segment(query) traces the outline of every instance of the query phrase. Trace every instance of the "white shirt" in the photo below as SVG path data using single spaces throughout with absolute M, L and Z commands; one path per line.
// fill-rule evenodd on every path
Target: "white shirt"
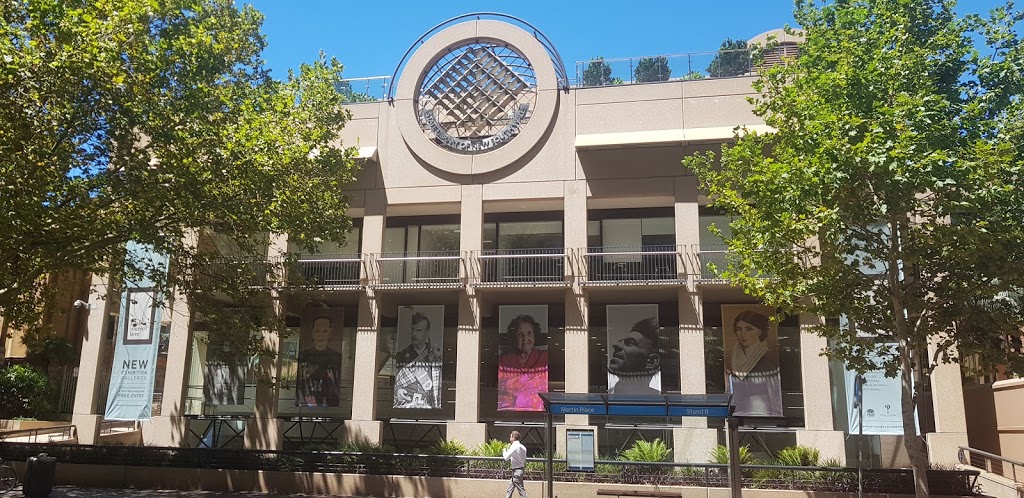
M 516 440 L 503 450 L 503 458 L 510 461 L 512 469 L 521 469 L 525 467 L 527 455 L 527 451 L 524 445 L 523 445 L 517 440 Z

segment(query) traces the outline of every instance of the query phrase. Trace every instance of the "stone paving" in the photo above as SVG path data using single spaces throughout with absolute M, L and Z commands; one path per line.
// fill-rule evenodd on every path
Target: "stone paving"
M 236 497 L 259 498 L 282 498 L 286 497 L 307 498 L 328 498 L 322 495 L 313 495 L 301 494 L 283 495 L 249 492 L 234 492 L 236 493 L 173 490 L 150 490 L 128 489 L 122 490 L 98 488 L 86 488 L 66 486 L 56 486 L 49 498 L 137 498 L 141 497 L 152 498 L 215 498 Z M 5 494 L 0 492 L 0 497 L 6 498 L 22 497 L 22 491 L 20 485 L 13 490 Z M 332 496 L 331 498 L 361 498 L 359 497 L 344 497 Z

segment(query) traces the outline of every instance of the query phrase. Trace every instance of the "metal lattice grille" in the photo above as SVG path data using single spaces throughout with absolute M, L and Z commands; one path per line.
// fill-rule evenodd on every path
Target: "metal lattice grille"
M 472 43 L 454 49 L 429 69 L 417 95 L 417 109 L 424 131 L 440 144 L 450 146 L 450 141 L 439 139 L 437 130 L 427 123 L 424 115 L 432 116 L 439 128 L 456 140 L 468 140 L 474 143 L 473 147 L 460 149 L 467 153 L 495 148 L 507 142 L 514 133 L 505 132 L 501 140 L 480 141 L 497 135 L 510 126 L 523 126 L 528 120 L 536 99 L 536 76 L 527 59 L 509 47 L 491 43 Z

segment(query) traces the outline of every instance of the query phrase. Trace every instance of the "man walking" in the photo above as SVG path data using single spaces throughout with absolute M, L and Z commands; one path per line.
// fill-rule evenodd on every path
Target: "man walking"
M 521 436 L 518 431 L 512 431 L 509 438 L 510 444 L 503 451 L 503 458 L 511 463 L 512 474 L 506 493 L 506 498 L 511 498 L 514 490 L 518 490 L 520 498 L 526 498 L 526 493 L 523 481 L 524 470 L 527 456 L 527 452 L 525 446 L 519 441 Z

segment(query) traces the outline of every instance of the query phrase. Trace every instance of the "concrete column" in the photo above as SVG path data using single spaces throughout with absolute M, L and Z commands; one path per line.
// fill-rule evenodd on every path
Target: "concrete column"
M 105 336 L 107 319 L 112 303 L 116 301 L 116 296 L 107 295 L 111 290 L 109 275 L 99 275 L 93 274 L 91 278 L 89 298 L 89 306 L 85 311 L 89 313 L 86 331 L 83 338 L 72 420 L 77 429 L 79 444 L 95 444 L 98 437 L 102 414 L 97 414 L 97 397 L 107 393 L 100 393 L 100 381 L 103 372 L 111 366 L 102 361 L 106 343 Z
M 353 406 L 351 420 L 345 421 L 345 438 L 352 440 L 364 440 L 379 444 L 382 440 L 383 422 L 376 420 L 377 371 L 378 347 L 380 324 L 379 296 L 369 287 L 359 298 L 359 311 L 355 346 L 353 400 Z M 363 238 L 361 250 L 363 257 L 363 282 L 372 283 L 379 276 L 370 257 L 381 252 L 383 246 L 386 217 L 386 199 L 383 191 L 369 191 L 366 196 L 366 207 L 363 219 Z
M 819 450 L 822 459 L 835 459 L 845 464 L 845 432 L 834 430 L 834 422 L 828 359 L 821 354 L 827 347 L 827 340 L 811 331 L 811 328 L 824 322 L 821 318 L 810 314 L 801 314 L 799 318 L 801 347 L 801 371 L 804 403 L 805 429 L 796 432 L 797 444 L 815 447 Z
M 680 277 L 686 280 L 691 290 L 701 273 L 698 256 L 700 240 L 699 235 L 699 221 L 698 182 L 695 176 L 675 177 L 674 186 L 675 197 L 674 206 L 675 230 L 676 243 L 679 247 L 678 270 Z
M 932 403 L 935 422 L 935 432 L 927 434 L 926 438 L 928 446 L 930 463 L 944 465 L 958 463 L 958 450 L 960 446 L 969 446 L 967 433 L 965 408 L 960 366 L 956 363 L 939 364 L 931 374 Z M 929 357 L 934 356 L 934 343 L 929 348 Z
M 564 182 L 564 237 L 567 254 L 571 254 L 566 268 L 571 284 L 565 295 L 565 344 L 566 370 L 564 376 L 566 393 L 587 393 L 589 389 L 589 370 L 585 368 L 568 368 L 572 358 L 572 365 L 589 365 L 588 314 L 588 300 L 580 283 L 586 272 L 586 265 L 584 251 L 587 246 L 587 188 L 585 180 Z M 564 422 L 567 427 L 590 427 L 588 415 L 567 415 Z M 564 447 L 564 437 L 560 437 L 555 446 Z M 558 433 L 564 435 L 564 428 L 560 428 Z
M 456 389 L 456 403 L 455 420 L 448 423 L 447 439 L 460 441 L 468 447 L 475 447 L 486 440 L 486 424 L 479 422 L 480 360 L 480 304 L 473 287 L 468 286 L 459 293 L 459 316 L 457 342 Z M 462 190 L 460 233 L 460 247 L 464 254 L 464 269 L 469 283 L 475 281 L 479 275 L 476 256 L 482 248 L 483 205 L 481 185 L 463 185 Z
M 246 448 L 270 450 L 281 449 L 283 437 L 280 421 L 277 417 L 278 397 L 278 386 L 277 381 L 280 370 L 281 359 L 279 355 L 271 359 L 262 359 L 258 366 L 259 372 L 252 416 L 247 419 L 244 435 Z M 268 254 L 268 261 L 281 261 L 286 254 L 288 245 L 286 234 L 274 234 L 269 241 Z M 280 352 L 280 336 L 276 330 L 264 330 L 262 333 L 263 345 L 269 351 Z M 280 289 L 272 288 L 270 292 L 271 304 L 276 317 L 283 318 L 284 312 Z
M 188 428 L 188 420 L 184 417 L 186 409 L 185 402 L 186 391 L 191 362 L 191 314 L 190 305 L 186 296 L 180 289 L 175 289 L 169 304 L 168 313 L 170 320 L 170 325 L 167 361 L 165 368 L 161 414 L 154 417 L 151 423 L 143 426 L 143 441 L 160 446 L 179 447 L 185 445 Z M 183 242 L 189 247 L 195 247 L 198 240 L 197 232 L 191 231 Z

